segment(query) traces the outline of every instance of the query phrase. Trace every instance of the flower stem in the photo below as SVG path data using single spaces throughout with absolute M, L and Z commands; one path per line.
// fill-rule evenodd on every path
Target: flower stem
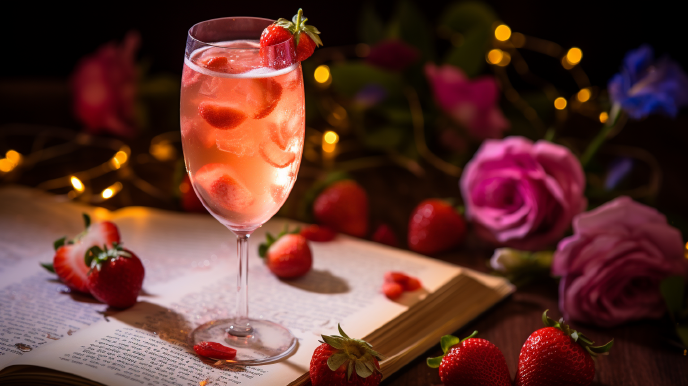
M 583 168 L 585 168 L 610 134 L 619 122 L 619 118 L 621 115 L 622 111 L 619 104 L 614 104 L 611 109 L 607 120 L 604 126 L 588 146 L 580 159 Z

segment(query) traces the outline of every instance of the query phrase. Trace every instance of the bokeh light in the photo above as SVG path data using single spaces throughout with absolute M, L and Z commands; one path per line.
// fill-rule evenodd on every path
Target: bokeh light
M 583 56 L 581 49 L 576 47 L 573 47 L 568 51 L 566 55 L 566 59 L 571 65 L 575 65 L 579 63 L 582 59 L 582 54 Z
M 590 99 L 591 95 L 591 93 L 589 89 L 587 88 L 583 88 L 578 92 L 577 97 L 578 101 L 582 102 L 582 103 L 586 102 Z
M 555 108 L 559 110 L 562 110 L 566 108 L 567 104 L 567 103 L 566 99 L 562 97 L 559 97 L 555 99 L 554 104 Z
M 316 68 L 316 69 L 314 73 L 314 78 L 318 83 L 323 84 L 327 83 L 331 79 L 330 70 L 328 66 L 326 65 L 321 65 Z
M 599 114 L 599 119 L 601 123 L 605 123 L 608 119 L 608 114 L 607 112 L 603 112 Z
M 511 29 L 506 25 L 503 24 L 498 26 L 495 30 L 495 38 L 500 41 L 507 41 L 511 36 Z
M 499 64 L 503 59 L 504 58 L 504 54 L 502 50 L 498 49 L 493 49 L 489 51 L 487 55 L 487 59 L 488 63 L 495 65 Z
M 80 179 L 75 176 L 71 176 L 70 181 L 75 191 L 76 190 L 78 192 L 83 192 L 85 188 L 83 184 Z
M 325 153 L 333 153 L 339 140 L 339 137 L 337 133 L 333 131 L 328 131 L 323 134 L 322 141 L 322 148 Z

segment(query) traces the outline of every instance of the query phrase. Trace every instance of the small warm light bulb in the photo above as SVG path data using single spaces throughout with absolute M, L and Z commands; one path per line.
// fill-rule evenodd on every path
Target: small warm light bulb
M 562 97 L 559 97 L 555 99 L 554 104 L 555 108 L 559 110 L 562 110 L 566 108 L 567 104 L 567 103 L 566 99 Z
M 75 190 L 79 192 L 83 192 L 85 188 L 84 187 L 83 183 L 80 180 L 80 179 L 75 176 L 72 176 L 70 179 L 72 185 Z
M 586 102 L 590 99 L 591 95 L 591 93 L 589 89 L 587 88 L 583 88 L 578 92 L 577 97 L 578 101 L 582 102 L 582 103 Z
M 10 150 L 6 152 L 6 159 L 10 161 L 16 165 L 20 162 L 22 157 L 21 154 L 14 150 Z
M 502 51 L 503 56 L 502 59 L 497 65 L 503 67 L 507 66 L 510 63 L 511 59 L 510 54 L 507 52 Z
M 599 114 L 599 119 L 601 123 L 605 123 L 608 119 L 608 114 L 607 112 L 603 112 Z
M 122 188 L 122 184 L 120 182 L 116 182 L 116 183 L 110 186 L 104 190 L 102 191 L 101 195 L 104 199 L 108 199 L 112 197 L 118 193 Z
M 333 131 L 327 131 L 324 135 L 324 141 L 329 144 L 335 144 L 337 143 L 339 138 L 337 134 Z
M 488 63 L 496 65 L 500 63 L 503 59 L 504 57 L 504 53 L 499 49 L 493 49 L 488 52 L 487 59 Z
M 124 151 L 120 150 L 115 154 L 114 159 L 116 159 L 119 163 L 121 165 L 127 162 L 128 158 L 128 154 Z
M 503 24 L 498 26 L 495 30 L 495 38 L 500 41 L 504 41 L 508 40 L 511 36 L 511 29 L 506 25 Z
M 0 172 L 5 172 L 5 173 L 9 172 L 14 169 L 15 165 L 12 161 L 6 158 L 2 158 L 1 160 L 0 158 Z
M 315 81 L 322 84 L 324 84 L 331 80 L 330 68 L 326 65 L 321 65 L 316 68 L 314 74 Z
M 149 153 L 154 156 L 157 160 L 162 161 L 168 161 L 174 159 L 176 155 L 176 151 L 169 141 L 166 140 L 162 140 L 151 144 L 149 149 Z
M 582 57 L 582 52 L 580 48 L 574 47 L 568 51 L 566 55 L 566 59 L 571 65 L 575 65 L 579 63 L 581 61 Z

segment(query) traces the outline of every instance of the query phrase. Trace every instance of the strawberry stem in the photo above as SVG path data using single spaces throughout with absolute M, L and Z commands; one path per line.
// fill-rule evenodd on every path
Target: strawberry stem
M 593 346 L 594 342 L 583 334 L 570 328 L 570 326 L 566 324 L 562 318 L 558 321 L 553 320 L 547 316 L 548 310 L 545 310 L 542 316 L 543 324 L 547 327 L 553 327 L 562 331 L 582 347 L 595 359 L 597 355 L 607 355 L 613 346 L 614 340 L 613 339 L 604 345 L 600 346 Z
M 298 46 L 300 35 L 300 30 L 301 20 L 303 12 L 301 8 L 299 8 L 299 9 L 296 16 L 295 24 L 296 28 L 296 32 L 294 36 L 295 44 Z

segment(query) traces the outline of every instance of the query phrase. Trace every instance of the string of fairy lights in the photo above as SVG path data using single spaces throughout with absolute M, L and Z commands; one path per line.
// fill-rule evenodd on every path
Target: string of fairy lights
M 83 133 L 76 135 L 72 131 L 41 127 L 34 127 L 29 130 L 24 127 L 10 130 L 0 130 L 0 136 L 15 135 L 35 135 L 35 140 L 31 151 L 24 155 L 15 149 L 8 149 L 0 160 L 0 180 L 12 182 L 21 173 L 32 169 L 35 164 L 46 161 L 82 146 L 97 146 L 112 150 L 112 155 L 108 160 L 93 167 L 40 183 L 38 187 L 45 190 L 71 189 L 67 194 L 68 198 L 97 204 L 113 197 L 124 189 L 123 181 L 129 181 L 134 186 L 152 196 L 163 199 L 169 199 L 170 195 L 137 176 L 131 166 L 132 162 L 141 164 L 153 161 L 164 162 L 180 158 L 174 143 L 180 140 L 179 131 L 160 134 L 152 139 L 147 153 L 133 156 L 129 147 L 122 141 L 97 137 Z M 607 112 L 590 103 L 598 96 L 600 90 L 591 86 L 588 78 L 580 65 L 583 58 L 583 51 L 577 47 L 566 49 L 553 42 L 514 32 L 505 24 L 496 24 L 491 48 L 484 59 L 489 63 L 501 85 L 504 95 L 541 134 L 548 135 L 553 130 L 546 126 L 535 110 L 512 85 L 506 70 L 510 65 L 524 80 L 540 87 L 561 114 L 555 116 L 559 122 L 566 118 L 565 112 L 570 109 L 605 123 L 609 117 Z M 323 115 L 328 126 L 321 130 L 308 127 L 304 156 L 308 160 L 328 168 L 334 168 L 337 156 L 360 146 L 349 141 L 341 142 L 340 136 L 349 132 L 351 124 L 346 108 L 325 92 L 318 101 L 317 107 Z M 553 85 L 532 73 L 519 50 L 530 50 L 556 59 L 570 74 L 580 89 L 568 99 L 561 95 Z M 431 165 L 449 175 L 459 176 L 462 169 L 438 157 L 426 145 L 424 139 L 423 113 L 415 90 L 406 89 L 406 94 L 412 116 L 416 146 L 420 156 Z M 344 60 L 352 55 L 364 59 L 370 52 L 370 45 L 359 44 L 355 46 L 325 48 L 317 51 L 314 60 L 320 63 L 311 74 L 317 88 L 326 91 L 332 83 L 332 73 L 327 62 Z M 413 160 L 391 152 L 382 156 L 364 157 L 360 159 L 337 162 L 336 167 L 340 169 L 377 166 L 392 163 L 399 165 L 419 176 L 424 173 L 422 166 Z M 97 192 L 93 191 L 91 181 L 109 173 L 115 173 L 117 181 Z M 454 46 L 460 46 L 464 40 L 462 34 L 437 31 L 440 37 L 446 39 Z M 35 145 L 39 140 L 43 140 L 47 135 L 64 139 L 65 143 L 46 148 Z

